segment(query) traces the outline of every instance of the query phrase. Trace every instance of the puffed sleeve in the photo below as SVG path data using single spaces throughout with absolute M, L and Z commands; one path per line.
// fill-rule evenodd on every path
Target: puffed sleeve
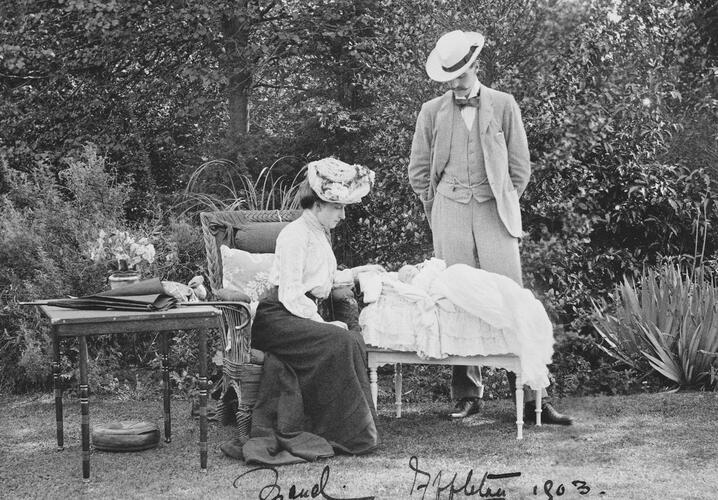
M 338 270 L 334 273 L 333 282 L 333 287 L 350 286 L 354 284 L 354 278 L 353 274 L 352 269 L 346 269 L 342 270 Z
M 305 260 L 307 256 L 307 246 L 306 235 L 283 231 L 277 239 L 275 253 L 275 263 L 278 273 L 278 299 L 290 312 L 296 316 L 313 320 L 319 322 L 324 322 L 318 312 L 315 302 L 305 296 L 305 292 L 302 280 Z

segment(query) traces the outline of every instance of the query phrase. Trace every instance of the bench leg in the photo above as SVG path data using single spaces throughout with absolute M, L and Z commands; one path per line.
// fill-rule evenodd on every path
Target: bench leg
M 542 407 L 542 390 L 535 390 L 535 411 L 536 417 L 535 419 L 537 427 L 542 425 L 541 421 Z
M 369 372 L 370 388 L 372 401 L 376 412 L 378 407 L 377 405 L 378 395 L 378 387 L 377 366 L 369 364 Z
M 403 380 L 402 373 L 402 364 L 398 362 L 395 366 L 394 378 L 395 388 L 395 398 L 396 418 L 400 418 L 402 411 L 402 384 Z
M 469 380 L 476 386 L 477 390 L 477 396 L 479 399 L 483 399 L 484 391 L 483 377 L 481 367 L 480 365 L 472 365 L 466 367 L 466 375 Z
M 516 422 L 517 428 L 517 440 L 521 440 L 523 437 L 523 425 L 524 423 L 523 418 L 524 396 L 523 387 L 517 383 L 515 392 L 516 406 L 516 414 L 517 418 Z M 521 379 L 518 376 L 517 379 Z

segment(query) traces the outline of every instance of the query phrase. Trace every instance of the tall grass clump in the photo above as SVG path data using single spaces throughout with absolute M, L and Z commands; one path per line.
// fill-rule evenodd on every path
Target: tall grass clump
M 299 201 L 297 193 L 304 168 L 300 169 L 290 181 L 284 174 L 275 178 L 274 173 L 275 168 L 282 158 L 270 166 L 262 169 L 254 180 L 247 173 L 243 172 L 237 164 L 228 160 L 211 160 L 200 165 L 191 174 L 180 205 L 183 214 L 190 212 L 228 210 L 275 210 L 297 209 Z
M 691 269 L 677 262 L 665 262 L 657 266 L 645 269 L 636 281 L 626 277 L 607 301 L 594 303 L 593 324 L 602 340 L 599 347 L 615 359 L 646 375 L 654 370 L 677 386 L 684 388 L 696 388 L 715 389 L 718 363 L 718 291 L 715 278 L 703 264 Z

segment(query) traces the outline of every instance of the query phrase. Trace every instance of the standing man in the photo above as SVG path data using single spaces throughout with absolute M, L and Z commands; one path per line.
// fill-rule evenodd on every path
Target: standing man
M 518 105 L 511 95 L 483 86 L 477 76 L 479 54 L 484 44 L 484 38 L 480 33 L 457 31 L 444 34 L 437 42 L 426 62 L 426 71 L 432 80 L 447 83 L 450 89 L 446 93 L 423 104 L 418 117 L 412 145 L 408 174 L 411 186 L 422 202 L 432 231 L 435 254 L 449 265 L 461 263 L 507 276 L 522 286 L 522 277 L 518 243 L 522 233 L 519 199 L 529 182 L 530 168 L 528 144 Z M 462 418 L 478 412 L 481 406 L 480 381 L 480 366 L 455 366 L 452 376 L 452 398 L 458 401 L 451 418 Z M 546 400 L 542 405 L 542 423 L 571 425 L 573 419 L 557 412 Z M 533 391 L 525 390 L 525 421 L 535 422 Z M 508 372 L 510 385 L 515 386 L 515 375 Z

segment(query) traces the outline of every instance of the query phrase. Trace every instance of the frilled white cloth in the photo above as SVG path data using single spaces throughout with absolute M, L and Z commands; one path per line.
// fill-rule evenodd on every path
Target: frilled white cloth
M 441 359 L 451 355 L 469 356 L 474 355 L 498 355 L 513 354 L 519 356 L 522 373 L 519 383 L 528 384 L 533 390 L 549 386 L 548 368 L 553 354 L 553 328 L 544 308 L 530 290 L 521 287 L 509 278 L 461 264 L 442 269 L 443 262 L 433 258 L 410 284 L 400 282 L 390 274 L 378 277 L 382 282 L 382 290 L 378 300 L 362 309 L 359 320 L 366 344 L 395 350 L 416 352 L 422 358 Z

